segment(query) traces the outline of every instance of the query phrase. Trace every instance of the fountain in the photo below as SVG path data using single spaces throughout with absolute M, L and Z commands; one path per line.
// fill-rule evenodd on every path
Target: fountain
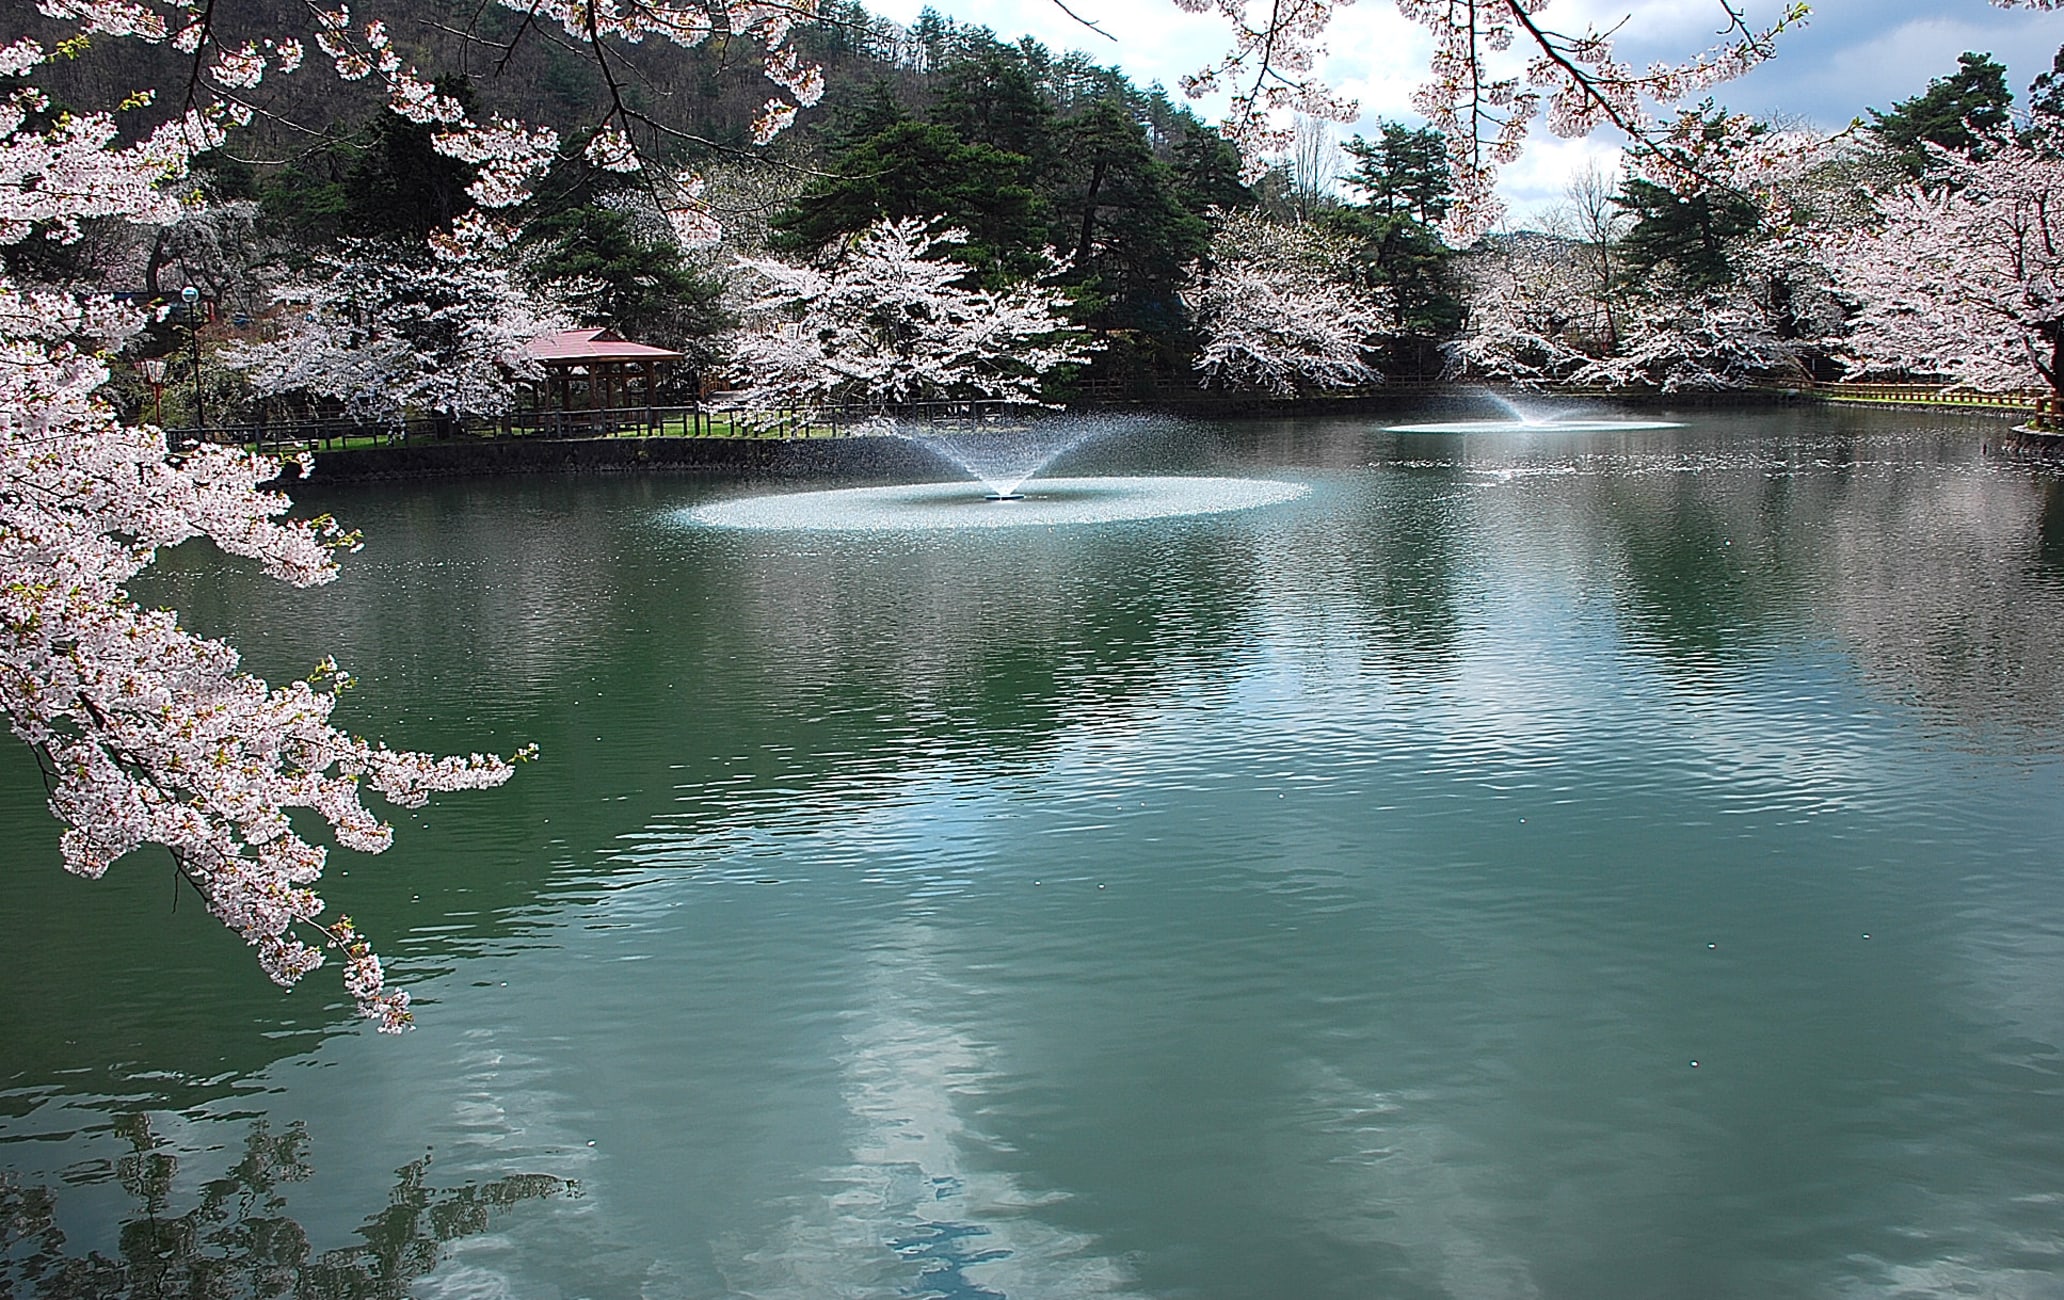
M 1054 416 L 1001 427 L 931 426 L 896 430 L 893 434 L 933 452 L 976 480 L 828 490 L 737 498 L 694 507 L 682 512 L 682 521 L 701 526 L 772 531 L 857 531 L 967 529 L 1099 523 L 1227 512 L 1293 500 L 1309 493 L 1304 483 L 1220 477 L 1140 476 L 1037 478 L 1038 474 L 1068 451 L 1117 432 L 1150 433 L 1167 425 L 1142 417 L 1084 417 Z
M 1389 426 L 1384 431 L 1397 433 L 1448 434 L 1539 432 L 1588 433 L 1669 429 L 1683 427 L 1679 421 L 1609 419 L 1587 416 L 1580 411 L 1568 414 L 1557 414 L 1523 406 L 1504 395 L 1485 389 L 1477 394 L 1505 412 L 1505 419 L 1452 421 Z
M 979 425 L 972 423 L 894 427 L 891 435 L 920 446 L 961 469 L 988 489 L 984 499 L 993 502 L 1023 501 L 1022 485 L 1069 451 L 1127 425 L 1144 425 L 1147 421 L 1054 417 Z
M 734 498 L 685 509 L 677 518 L 697 526 L 764 531 L 817 531 L 840 532 L 917 531 L 1093 524 L 1229 512 L 1289 501 L 1308 495 L 1309 486 L 1296 482 L 1216 477 L 1125 476 L 1045 479 L 1000 510 L 995 495 L 973 493 L 961 482 L 837 489 Z

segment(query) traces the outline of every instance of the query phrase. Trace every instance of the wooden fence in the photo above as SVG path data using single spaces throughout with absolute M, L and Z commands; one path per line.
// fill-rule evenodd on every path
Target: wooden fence
M 2054 403 L 2050 395 L 2038 390 L 2019 390 L 2000 392 L 1983 392 L 1937 385 L 1841 382 L 1798 385 L 1786 390 L 1828 401 L 2017 411 L 2039 416 L 2055 415 Z
M 887 409 L 838 407 L 803 408 L 730 406 L 722 403 L 514 413 L 493 420 L 420 417 L 379 422 L 362 422 L 339 418 L 311 418 L 169 429 L 166 436 L 175 448 L 201 441 L 256 448 L 280 456 L 309 451 L 490 439 L 581 439 L 601 437 L 724 437 L 781 440 L 849 436 L 883 427 L 885 416 L 904 426 L 979 426 L 1026 418 L 1043 408 L 998 401 L 943 401 L 911 404 Z

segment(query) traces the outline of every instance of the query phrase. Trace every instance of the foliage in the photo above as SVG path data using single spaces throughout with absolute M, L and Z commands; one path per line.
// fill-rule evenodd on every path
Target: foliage
M 737 323 L 722 301 L 726 288 L 721 278 L 692 265 L 679 245 L 645 228 L 634 206 L 610 202 L 615 194 L 533 216 L 524 229 L 520 282 L 543 301 L 564 303 L 567 315 L 587 324 L 605 326 L 645 343 L 680 350 L 694 369 L 707 370 L 721 358 L 721 340 Z M 540 309 L 515 304 L 512 311 L 517 318 L 540 315 Z
M 1497 168 L 1515 161 L 1545 95 L 1547 125 L 1558 136 L 1576 137 L 1610 125 L 1627 135 L 1634 153 L 1679 176 L 1698 176 L 1697 155 L 1705 125 L 1697 111 L 1660 119 L 1649 105 L 1672 106 L 1752 69 L 1774 54 L 1776 37 L 1806 16 L 1805 4 L 1790 4 L 1770 28 L 1751 29 L 1733 3 L 1719 4 L 1724 43 L 1680 63 L 1658 62 L 1639 72 L 1615 58 L 1613 44 L 1617 29 L 1566 34 L 1544 26 L 1535 17 L 1544 0 L 1397 0 L 1401 13 L 1433 31 L 1435 42 L 1430 79 L 1413 94 L 1413 105 L 1447 141 L 1455 197 L 1444 223 L 1451 236 L 1466 238 L 1493 227 L 1503 212 L 1493 190 Z M 1530 52 L 1523 77 L 1494 65 L 1489 55 L 1518 43 Z
M 2064 46 L 2060 46 L 2053 58 L 2051 69 L 2037 76 L 2029 86 L 2028 124 L 2027 143 L 2049 153 L 2064 152 Z
M 1175 301 L 1184 268 L 1205 250 L 1211 237 L 1209 223 L 1177 195 L 1178 170 L 1156 156 L 1125 99 L 1114 94 L 1092 100 L 1064 123 L 1060 167 L 1054 188 L 1052 236 L 1056 247 L 1073 250 L 1066 278 L 1077 294 L 1079 318 L 1099 328 L 1143 328 L 1166 334 L 1178 326 L 1181 315 Z
M 1437 344 L 1455 334 L 1465 316 L 1451 270 L 1455 254 L 1437 230 L 1452 199 L 1445 147 L 1435 133 L 1384 122 L 1375 143 L 1357 136 L 1344 147 L 1357 166 L 1344 180 L 1367 198 L 1364 204 L 1338 206 L 1322 215 L 1320 223 L 1348 241 L 1363 284 L 1385 290 L 1392 309 L 1390 349 L 1398 364 L 1424 374 L 1437 370 Z
M 1757 231 L 1761 216 L 1754 202 L 1739 193 L 1711 189 L 1686 196 L 1640 178 L 1628 178 L 1615 201 L 1633 220 L 1619 246 L 1621 274 L 1637 282 L 1647 282 L 1664 274 L 1702 291 L 1726 284 L 1737 276 L 1730 257 Z
M 479 755 L 451 760 L 389 749 L 340 732 L 328 723 L 342 675 L 326 661 L 309 678 L 277 689 L 240 670 L 234 649 L 181 628 L 174 613 L 140 609 L 126 589 L 162 548 L 199 536 L 289 582 L 314 585 L 334 576 L 333 552 L 355 542 L 328 519 L 281 520 L 287 500 L 259 488 L 278 471 L 273 461 L 208 444 L 172 455 L 159 429 L 123 423 L 99 393 L 109 377 L 105 359 L 139 328 L 144 316 L 103 296 L 27 283 L 0 273 L 0 707 L 42 764 L 66 868 L 90 879 L 137 850 L 160 845 L 212 914 L 251 944 L 266 975 L 288 986 L 324 960 L 297 930 L 345 957 L 345 985 L 364 1013 L 391 1031 L 409 1022 L 408 994 L 387 988 L 380 962 L 346 917 L 328 918 L 315 886 L 330 851 L 295 826 L 293 810 L 312 810 L 341 848 L 378 853 L 393 833 L 363 802 L 370 791 L 401 807 L 422 805 L 432 792 L 495 785 L 511 774 L 508 762 Z M 0 244 L 77 238 L 86 219 L 122 219 L 161 226 L 181 214 L 175 194 L 195 153 L 217 148 L 244 111 L 238 99 L 199 100 L 178 119 L 125 142 L 111 114 L 81 114 L 35 123 L 48 98 L 24 87 L 0 105 Z M 303 56 L 296 42 L 220 52 L 212 82 L 248 91 L 269 69 L 291 69 Z M 101 34 L 179 40 L 156 13 L 109 1 L 78 8 L 80 24 Z M 22 40 L 0 54 L 0 75 L 28 75 L 53 56 L 38 41 Z
M 785 252 L 813 252 L 884 221 L 942 219 L 967 232 L 965 261 L 993 283 L 1020 277 L 1037 268 L 1044 230 L 1034 192 L 1022 182 L 1026 158 L 962 139 L 949 127 L 906 119 L 860 141 L 832 160 L 832 171 L 774 223 Z
M 467 189 L 478 180 L 478 169 L 438 150 L 432 124 L 416 122 L 384 110 L 373 113 L 354 131 L 298 156 L 259 185 L 260 202 L 271 221 L 305 242 L 320 243 L 342 236 L 423 239 L 475 208 Z M 474 112 L 477 102 L 469 81 L 437 82 L 435 91 Z
M 1344 148 L 1355 161 L 1355 169 L 1344 178 L 1349 186 L 1363 193 L 1370 216 L 1384 218 L 1408 218 L 1423 226 L 1436 226 L 1445 218 L 1452 203 L 1452 179 L 1445 145 L 1438 133 L 1428 129 L 1412 129 L 1393 122 L 1383 122 L 1376 142 L 1356 135 Z

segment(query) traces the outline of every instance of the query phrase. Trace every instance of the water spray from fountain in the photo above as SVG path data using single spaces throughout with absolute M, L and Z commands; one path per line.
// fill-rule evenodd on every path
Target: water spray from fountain
M 982 492 L 964 480 L 741 497 L 688 508 L 676 517 L 690 526 L 761 531 L 861 532 L 1001 529 L 1087 525 L 1232 512 L 1285 503 L 1305 496 L 1311 488 L 1296 482 L 1216 477 L 1172 476 L 1036 477 L 1070 451 L 1098 439 L 1127 433 L 1144 439 L 1172 428 L 1171 422 L 1142 415 L 1051 415 L 1013 421 L 908 424 L 881 431 L 930 450 L 979 482 Z
M 1681 427 L 1681 422 L 1675 421 L 1598 418 L 1584 413 L 1583 408 L 1563 415 L 1530 405 L 1524 406 L 1503 394 L 1482 388 L 1477 394 L 1506 413 L 1507 418 L 1496 420 L 1467 420 L 1388 426 L 1386 432 L 1426 434 L 1467 434 L 1535 432 L 1594 433 L 1669 429 Z
M 955 465 L 987 489 L 983 499 L 990 502 L 1022 502 L 1025 498 L 1024 486 L 1066 454 L 1094 440 L 1149 423 L 1136 417 L 1048 414 L 989 421 L 897 422 L 889 432 L 928 450 Z

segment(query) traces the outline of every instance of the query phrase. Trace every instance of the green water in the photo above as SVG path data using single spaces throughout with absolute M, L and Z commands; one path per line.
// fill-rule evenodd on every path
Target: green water
M 2064 482 L 1982 453 L 1985 421 L 1788 410 L 1684 414 L 1678 432 L 1413 436 L 1340 420 L 1130 433 L 1075 449 L 1055 473 L 1241 475 L 1310 485 L 1304 498 L 1228 514 L 1047 528 L 845 535 L 720 531 L 683 522 L 683 509 L 725 496 L 826 486 L 597 476 L 309 492 L 369 538 L 334 586 L 293 593 L 201 550 L 173 556 L 150 590 L 279 675 L 332 651 L 362 680 L 345 723 L 418 748 L 543 748 L 510 786 L 405 814 L 389 855 L 335 860 L 327 894 L 375 936 L 418 1002 L 420 1029 L 397 1041 L 358 1028 L 323 971 L 286 997 L 146 859 L 91 884 L 62 875 L 31 764 L 0 750 L 0 954 L 0 1295 L 184 1294 L 151 1281 L 219 1268 L 250 1292 L 435 1297 L 1561 1297 L 2064 1296 Z

